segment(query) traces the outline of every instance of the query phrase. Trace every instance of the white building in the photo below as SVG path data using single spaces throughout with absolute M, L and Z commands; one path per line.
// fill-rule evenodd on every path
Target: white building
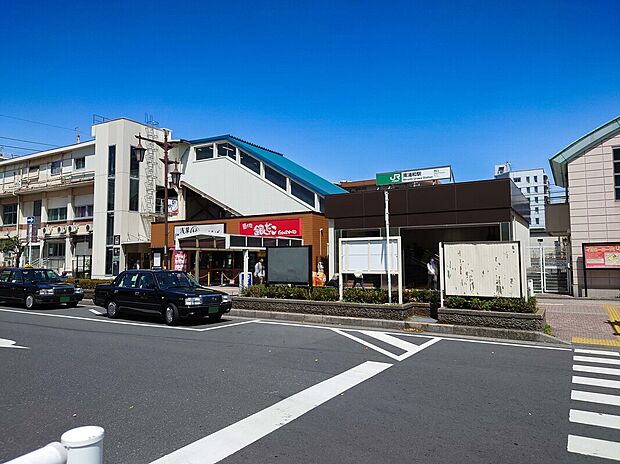
M 91 128 L 94 140 L 0 161 L 0 235 L 5 236 L 19 236 L 23 243 L 31 242 L 32 256 L 25 252 L 21 262 L 98 278 L 115 275 L 122 270 L 136 266 L 149 267 L 151 259 L 151 222 L 163 220 L 164 194 L 163 163 L 159 161 L 164 151 L 155 143 L 146 143 L 147 152 L 143 163 L 138 162 L 132 150 L 138 143 L 137 134 L 162 142 L 165 130 L 122 118 L 96 124 Z M 343 190 L 279 154 L 229 135 L 191 141 L 174 139 L 176 145 L 169 153 L 170 159 L 177 162 L 182 174 L 180 186 L 169 186 L 169 215 L 171 220 L 204 220 L 235 216 L 297 212 L 322 211 L 324 196 Z M 28 217 L 33 217 L 32 234 L 28 237 Z M 11 264 L 11 258 L 7 255 L 3 259 L 5 265 Z
M 543 168 L 520 170 L 512 170 L 508 162 L 503 164 L 495 165 L 495 178 L 509 177 L 521 191 L 529 201 L 530 205 L 530 229 L 532 233 L 540 232 L 544 232 L 545 226 L 545 206 L 550 194 L 550 188 L 549 179 Z

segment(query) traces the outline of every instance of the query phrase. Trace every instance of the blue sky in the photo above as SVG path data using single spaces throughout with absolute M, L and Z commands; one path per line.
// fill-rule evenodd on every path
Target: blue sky
M 371 178 L 380 171 L 452 164 L 458 181 L 492 177 L 494 163 L 509 160 L 514 168 L 547 167 L 549 157 L 586 132 L 620 114 L 619 1 L 481 1 L 385 2 L 369 1 L 163 2 L 153 1 L 51 2 L 35 1 L 7 2 L 0 17 L 2 69 L 0 76 L 0 114 L 72 128 L 77 126 L 88 138 L 93 113 L 111 118 L 124 116 L 141 121 L 148 112 L 177 137 L 196 138 L 229 133 L 279 151 L 330 180 Z M 0 117 L 0 136 L 64 145 L 75 141 L 71 131 Z M 25 145 L 0 139 L 6 145 Z

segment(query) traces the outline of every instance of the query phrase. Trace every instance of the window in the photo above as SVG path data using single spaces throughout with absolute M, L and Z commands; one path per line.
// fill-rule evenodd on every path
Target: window
M 141 272 L 140 275 L 139 288 L 144 289 L 151 289 L 156 288 L 155 280 L 152 273 L 148 272 Z
M 534 186 L 534 192 L 537 193 L 538 193 L 538 186 Z
M 300 199 L 306 203 L 314 207 L 315 204 L 314 199 L 314 193 L 308 189 L 293 181 L 291 181 L 291 194 L 296 197 Z
M 535 224 L 538 225 L 540 224 L 540 220 L 539 218 L 535 218 Z
M 516 183 L 520 183 L 521 182 L 521 178 L 520 177 L 516 177 L 512 180 Z
M 526 187 L 526 193 L 530 193 L 530 187 Z
M 17 222 L 17 204 L 8 204 L 3 206 L 3 225 L 15 225 Z
M 136 158 L 133 146 L 130 152 L 130 171 L 129 206 L 129 211 L 139 211 L 139 163 Z
M 118 286 L 122 288 L 135 288 L 138 277 L 138 273 L 134 272 L 130 272 L 126 273 L 121 277 L 119 281 Z
M 535 183 L 538 182 L 538 176 L 533 176 L 533 179 Z
M 75 217 L 78 218 L 89 218 L 93 217 L 93 212 L 94 208 L 93 205 L 84 205 L 80 206 L 76 206 L 75 209 Z
M 116 145 L 111 145 L 113 146 L 109 146 L 108 153 L 108 176 L 113 176 L 115 175 L 116 159 Z
M 537 215 L 539 212 L 539 207 L 535 207 L 534 210 Z
M 207 145 L 209 146 L 200 147 L 196 148 L 196 160 L 210 159 L 214 157 L 214 150 L 213 145 Z
M 286 191 L 286 177 L 270 167 L 265 165 L 265 178 Z
M 620 147 L 613 149 L 614 172 L 615 188 L 615 199 L 620 201 Z
M 539 202 L 538 197 L 534 197 L 534 202 L 537 203 Z
M 62 170 L 61 161 L 53 161 L 51 164 L 51 175 L 57 175 L 61 174 L 61 168 Z
M 0 282 L 9 282 L 10 274 L 11 276 L 11 271 L 9 270 L 4 270 L 0 272 Z
M 35 166 L 30 166 L 28 170 L 28 172 L 30 175 L 34 175 L 38 176 L 40 168 L 39 164 Z
M 106 244 L 109 245 L 113 245 L 114 235 L 114 217 L 113 213 L 108 213 L 107 217 L 106 230 Z
M 49 242 L 47 245 L 48 254 L 47 252 L 48 257 L 64 257 L 65 255 L 65 243 L 63 242 Z
M 221 144 L 217 144 L 217 148 L 218 156 L 221 157 L 227 156 L 233 159 L 234 160 L 236 160 L 236 147 L 229 143 L 219 143 Z
M 67 207 L 60 207 L 58 208 L 52 208 L 48 209 L 48 220 L 49 222 L 60 221 L 66 221 L 67 217 Z
M 526 176 L 526 183 L 530 183 L 530 177 L 528 176 Z
M 77 170 L 81 170 L 85 169 L 85 157 L 79 157 L 81 158 L 76 158 L 74 161 L 74 169 Z
M 106 248 L 105 269 L 105 274 L 108 275 L 112 275 L 113 273 L 113 249 L 112 247 L 108 247 Z
M 240 151 L 241 164 L 246 167 L 250 169 L 256 173 L 260 174 L 260 162 L 256 159 L 253 157 L 242 151 Z
M 110 211 L 114 211 L 115 205 L 115 179 L 113 178 L 108 178 L 108 182 L 107 203 L 107 210 Z
M 42 206 L 42 201 L 40 200 L 35 200 L 33 203 L 33 216 L 36 217 L 40 218 L 41 214 Z

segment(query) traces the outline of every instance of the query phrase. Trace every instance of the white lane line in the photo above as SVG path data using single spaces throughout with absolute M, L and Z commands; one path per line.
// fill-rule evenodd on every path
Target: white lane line
M 620 406 L 620 396 L 598 393 L 589 392 L 576 390 L 571 390 L 571 400 L 588 402 L 593 403 L 610 405 L 615 406 Z
M 573 356 L 573 360 L 579 362 L 584 362 L 604 364 L 609 364 L 620 365 L 620 359 L 602 358 L 591 357 L 585 356 Z
M 16 345 L 16 341 L 13 340 L 0 338 L 0 348 L 4 348 L 25 349 L 31 349 L 28 347 L 24 346 Z
M 42 313 L 26 311 L 14 310 L 0 308 L 0 312 L 18 313 L 30 316 L 38 316 L 62 318 L 102 323 L 146 327 L 152 328 L 177 330 L 186 331 L 202 332 L 206 331 L 226 328 L 246 324 L 258 322 L 258 320 L 250 320 L 229 324 L 221 325 L 199 329 L 198 328 L 171 326 L 132 322 L 104 319 L 96 319 L 87 317 Z
M 90 311 L 91 313 L 96 315 L 99 316 L 103 315 L 103 313 L 97 310 L 93 309 L 89 309 L 89 313 Z
M 454 341 L 472 343 L 495 345 L 514 347 L 527 348 L 541 349 L 546 350 L 569 351 L 573 351 L 573 348 L 568 348 L 549 346 L 543 346 L 531 344 L 522 344 L 506 342 L 502 342 L 482 340 L 448 337 L 441 336 L 440 339 L 448 341 Z M 433 336 L 431 335 L 425 335 L 405 333 L 401 333 L 387 332 L 387 333 L 401 336 L 412 337 L 417 337 L 428 338 Z
M 571 409 L 569 415 L 569 421 L 577 423 L 596 426 L 616 429 L 620 429 L 620 416 L 600 413 L 588 411 L 576 410 Z
M 617 461 L 620 461 L 620 443 L 597 439 L 573 435 L 569 435 L 568 438 L 567 450 L 570 452 L 579 454 L 599 457 Z
M 596 366 L 578 365 L 573 365 L 573 371 L 601 374 L 610 375 L 615 375 L 620 376 L 620 369 L 608 368 L 600 367 Z
M 358 331 L 370 337 L 386 343 L 401 349 L 408 352 L 417 350 L 418 345 L 413 344 L 388 334 L 382 332 L 363 330 Z
M 595 350 L 585 349 L 574 349 L 575 353 L 587 354 L 598 355 L 611 356 L 620 357 L 620 352 L 612 351 Z
M 577 384 L 602 387 L 609 388 L 613 388 L 620 389 L 620 381 L 611 380 L 595 378 L 584 377 L 578 376 L 572 376 L 572 382 Z
M 244 419 L 154 461 L 150 464 L 210 464 L 218 462 L 239 451 L 335 397 L 389 368 L 392 364 L 368 361 L 306 389 Z

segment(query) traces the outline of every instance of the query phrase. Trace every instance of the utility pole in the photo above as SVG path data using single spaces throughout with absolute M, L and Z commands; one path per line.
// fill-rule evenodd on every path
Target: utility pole
M 391 305 L 392 301 L 391 288 L 392 290 L 391 281 L 391 277 L 390 246 L 390 241 L 389 208 L 389 190 L 384 190 L 385 208 L 386 239 L 386 257 L 387 273 L 388 295 L 388 301 Z

